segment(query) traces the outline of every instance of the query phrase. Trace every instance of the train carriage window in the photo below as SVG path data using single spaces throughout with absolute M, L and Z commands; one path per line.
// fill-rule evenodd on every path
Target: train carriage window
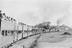
M 18 31 L 18 33 L 21 33 L 23 31 Z
M 10 32 L 11 31 L 8 31 L 8 35 Z
M 14 33 L 14 31 L 11 31 L 11 35 L 15 34 Z
M 9 36 L 11 31 L 8 30 L 7 33 L 8 37 Z
M 5 32 L 5 36 L 7 36 L 7 29 Z
M 2 34 L 4 37 L 4 30 L 2 30 Z

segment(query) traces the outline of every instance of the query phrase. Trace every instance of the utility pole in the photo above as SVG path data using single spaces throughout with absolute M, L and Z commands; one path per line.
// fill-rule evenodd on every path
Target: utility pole
M 23 39 L 24 30 L 24 26 L 25 24 L 21 22 L 19 22 L 19 25 L 23 26 L 22 27 L 22 37 Z
M 13 22 L 14 20 L 14 31 L 13 38 L 14 38 L 13 42 L 15 42 L 17 40 L 15 39 L 17 34 L 16 31 L 16 20 L 14 18 Z
M 0 11 L 0 33 L 1 31 L 1 26 L 2 16 L 1 9 Z
M 23 39 L 24 28 L 23 24 L 22 27 L 22 37 Z
M 18 36 L 19 26 L 17 26 L 17 42 L 18 40 Z

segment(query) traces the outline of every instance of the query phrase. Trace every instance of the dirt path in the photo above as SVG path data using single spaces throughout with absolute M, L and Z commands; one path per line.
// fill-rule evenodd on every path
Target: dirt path
M 17 42 L 14 44 L 13 45 L 11 48 L 18 48 L 16 47 L 20 46 L 20 48 L 24 46 L 25 48 L 29 48 L 34 41 L 36 40 L 39 35 L 40 34 L 36 35 L 35 35 L 31 37 L 29 37 L 26 39 L 22 39 L 22 40 Z
M 68 38 L 65 36 L 61 36 L 57 34 L 53 34 L 45 33 L 47 34 L 42 34 L 38 41 L 38 46 L 39 44 L 38 48 L 45 48 L 53 46 L 53 47 L 58 46 L 63 47 L 67 47 L 72 46 L 71 43 L 72 45 L 72 38 Z M 55 35 L 55 36 L 54 37 L 54 35 Z

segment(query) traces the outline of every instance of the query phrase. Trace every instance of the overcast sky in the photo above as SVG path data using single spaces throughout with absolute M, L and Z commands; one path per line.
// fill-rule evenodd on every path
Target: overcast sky
M 72 1 L 70 0 L 1 0 L 3 1 L 0 0 L 0 7 L 3 11 L 4 13 L 5 11 L 6 15 L 14 18 L 18 21 L 22 21 L 22 22 L 27 24 L 34 25 L 41 22 L 48 21 L 50 20 L 52 23 L 56 23 L 57 18 L 59 21 L 59 22 L 63 23 L 62 22 L 64 23 L 71 24 L 72 22 L 69 21 L 71 21 L 72 11 Z

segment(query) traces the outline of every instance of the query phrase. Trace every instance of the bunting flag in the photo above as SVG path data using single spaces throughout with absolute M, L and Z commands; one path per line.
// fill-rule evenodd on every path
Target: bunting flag
M 1 11 L 0 11 L 0 17 L 2 18 L 2 20 L 11 21 L 14 22 L 14 21 L 17 21 L 14 19 L 8 16 L 6 16 L 6 14 L 5 13 L 1 13 Z M 1 17 L 1 16 L 3 16 Z M 3 17 L 3 18 L 2 17 Z
M 5 13 L 2 14 L 4 19 L 5 17 L 6 19 L 6 14 Z
M 15 18 L 14 21 L 16 21 Z

